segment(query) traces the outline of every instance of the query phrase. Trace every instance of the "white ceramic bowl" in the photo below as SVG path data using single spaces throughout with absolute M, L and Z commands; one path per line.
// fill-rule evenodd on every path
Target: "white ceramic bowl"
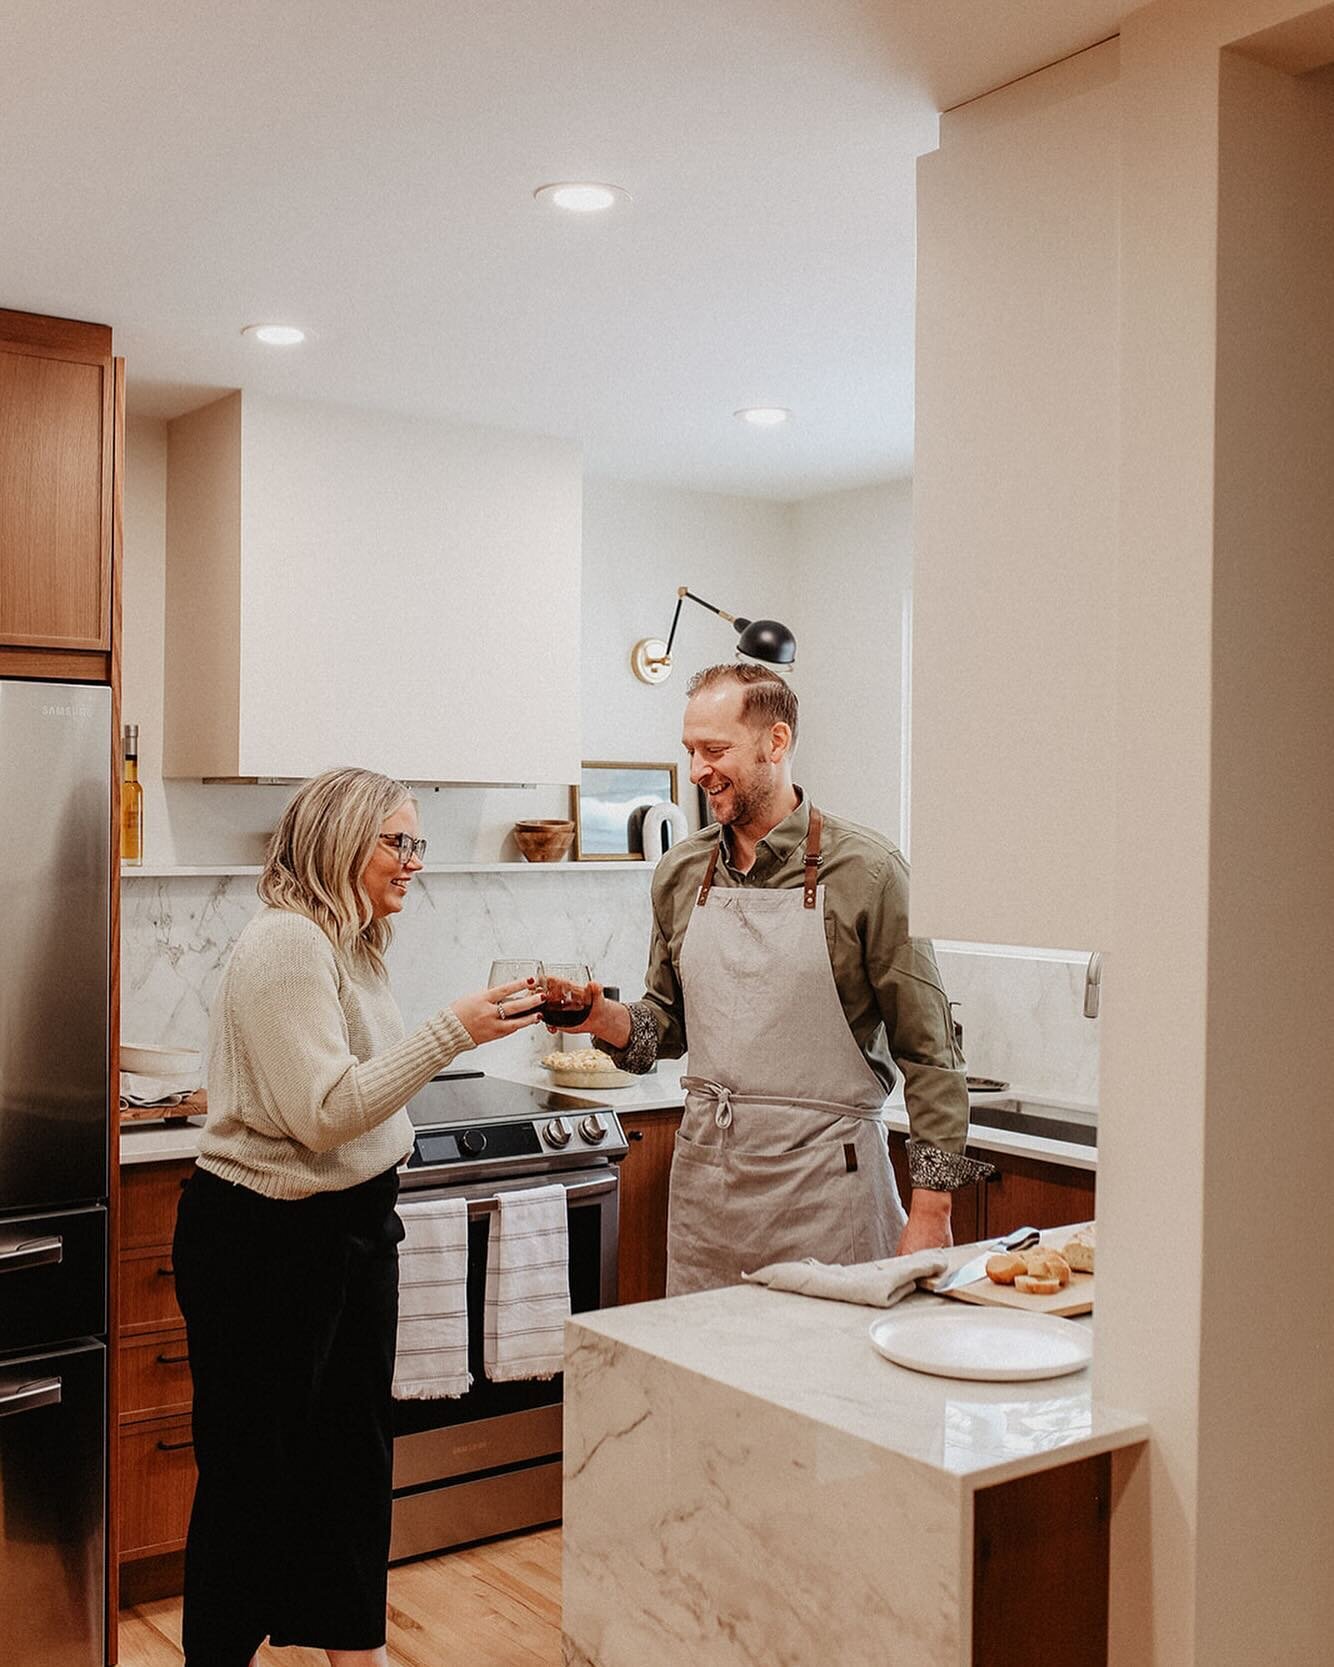
M 198 1050 L 121 1043 L 119 1063 L 121 1071 L 154 1079 L 191 1078 L 197 1083 L 202 1063 L 202 1056 Z

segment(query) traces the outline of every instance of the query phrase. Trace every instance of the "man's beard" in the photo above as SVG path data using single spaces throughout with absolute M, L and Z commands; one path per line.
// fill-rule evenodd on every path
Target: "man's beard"
M 776 793 L 772 782 L 752 781 L 744 786 L 733 777 L 730 787 L 734 807 L 730 815 L 717 818 L 722 826 L 744 825 L 764 818 L 772 805 Z

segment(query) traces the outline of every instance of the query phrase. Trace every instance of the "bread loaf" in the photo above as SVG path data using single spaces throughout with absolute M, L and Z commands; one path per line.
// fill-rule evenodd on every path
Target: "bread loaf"
M 1017 1276 L 1026 1273 L 1026 1263 L 1022 1254 L 1012 1253 L 1003 1253 L 991 1256 L 986 1263 L 986 1274 L 992 1282 L 1002 1285 L 1013 1285 Z
M 1062 1253 L 1072 1269 L 1079 1272 L 1093 1273 L 1095 1255 L 1094 1230 L 1091 1226 L 1077 1231 L 1062 1248 Z

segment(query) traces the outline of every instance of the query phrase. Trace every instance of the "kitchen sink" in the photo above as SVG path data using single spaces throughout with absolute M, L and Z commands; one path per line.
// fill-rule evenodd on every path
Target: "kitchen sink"
M 970 1107 L 971 1125 L 1027 1134 L 1042 1138 L 1058 1140 L 1095 1148 L 1097 1144 L 1096 1114 L 1077 1109 L 1035 1104 L 1016 1098 L 1003 1099 L 975 1101 Z

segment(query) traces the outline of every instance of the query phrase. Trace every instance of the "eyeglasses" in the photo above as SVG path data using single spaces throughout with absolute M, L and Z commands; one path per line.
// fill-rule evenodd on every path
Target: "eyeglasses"
M 427 847 L 427 841 L 425 837 L 415 838 L 405 832 L 394 834 L 381 834 L 377 837 L 384 843 L 397 851 L 400 863 L 405 866 L 414 859 L 423 863 Z

